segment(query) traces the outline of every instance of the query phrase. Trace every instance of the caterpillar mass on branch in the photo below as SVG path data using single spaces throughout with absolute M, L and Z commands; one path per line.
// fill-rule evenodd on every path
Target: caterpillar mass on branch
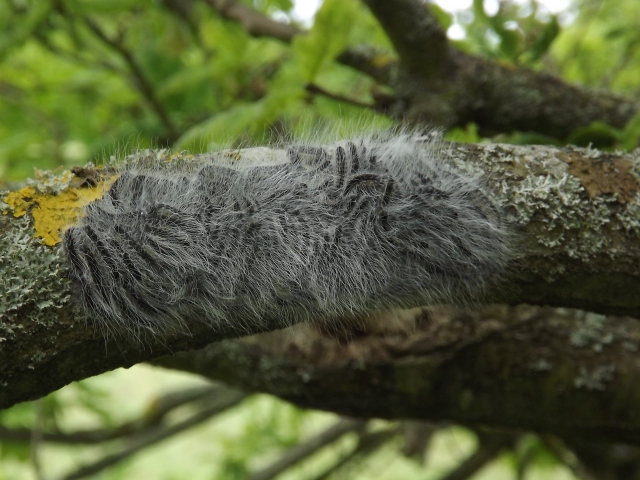
M 359 138 L 316 144 L 309 142 L 234 150 L 195 156 L 191 162 L 145 161 L 125 163 L 119 177 L 103 197 L 87 206 L 84 219 L 64 233 L 63 244 L 74 294 L 87 314 L 105 334 L 140 337 L 188 331 L 189 322 L 202 321 L 212 326 L 257 324 L 277 317 L 287 323 L 362 316 L 366 312 L 470 299 L 482 292 L 503 271 L 510 252 L 500 210 L 492 203 L 481 180 L 467 174 L 445 160 L 439 138 L 406 129 L 363 135 Z

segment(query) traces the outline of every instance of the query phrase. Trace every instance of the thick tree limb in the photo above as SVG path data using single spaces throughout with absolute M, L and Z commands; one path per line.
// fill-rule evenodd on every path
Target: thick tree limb
M 306 408 L 318 408 L 358 417 L 408 418 L 551 433 L 569 439 L 594 439 L 640 444 L 640 420 L 637 416 L 640 392 L 637 379 L 640 374 L 640 330 L 637 319 L 625 317 L 605 317 L 578 311 L 520 306 L 516 307 L 490 307 L 462 312 L 452 312 L 445 309 L 429 309 L 418 315 L 416 328 L 408 333 L 361 336 L 346 344 L 310 331 L 293 334 L 285 331 L 211 345 L 200 352 L 184 353 L 156 360 L 155 364 L 187 371 L 228 382 L 248 390 L 271 393 Z
M 565 148 L 451 144 L 444 147 L 441 153 L 473 174 L 485 173 L 487 186 L 500 204 L 513 227 L 514 259 L 512 271 L 507 273 L 505 282 L 489 294 L 493 301 L 515 304 L 525 302 L 579 308 L 604 313 L 640 316 L 640 232 L 638 192 L 640 183 L 637 157 L 603 154 L 596 151 Z M 0 264 L 2 269 L 0 325 L 0 409 L 21 401 L 40 397 L 73 381 L 168 354 L 203 347 L 212 342 L 285 327 L 280 318 L 266 319 L 259 325 L 243 324 L 217 326 L 215 330 L 199 322 L 186 320 L 192 334 L 166 338 L 143 338 L 140 343 L 126 342 L 119 338 L 96 338 L 91 327 L 86 325 L 69 299 L 65 266 L 56 249 L 45 247 L 33 238 L 33 228 L 28 216 L 20 218 L 4 215 L 0 219 Z M 629 334 L 634 335 L 640 331 L 632 321 L 624 321 Z M 509 348 L 503 352 L 496 350 L 498 360 L 509 361 Z M 614 363 L 616 371 L 625 371 L 632 366 Z M 274 158 L 287 154 L 283 151 L 274 151 Z M 520 345 L 520 353 L 527 353 L 527 345 Z M 614 334 L 603 326 L 602 335 Z M 234 371 L 245 368 L 237 364 Z
M 443 69 L 447 62 L 449 46 L 446 35 L 435 17 L 428 12 L 428 7 L 424 2 L 412 0 L 397 0 L 393 2 L 382 0 L 363 0 L 378 20 L 392 42 L 400 58 L 400 62 L 404 70 L 417 74 L 426 78 L 440 77 Z

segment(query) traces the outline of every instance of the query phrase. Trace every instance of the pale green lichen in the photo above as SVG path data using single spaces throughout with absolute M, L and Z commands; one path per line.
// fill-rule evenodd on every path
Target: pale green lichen
M 612 260 L 618 259 L 621 253 L 610 231 L 623 232 L 640 240 L 640 194 L 624 205 L 617 194 L 600 194 L 589 198 L 580 178 L 570 173 L 568 163 L 554 155 L 573 155 L 606 160 L 598 150 L 576 149 L 559 152 L 555 148 L 540 146 L 519 146 L 492 144 L 475 147 L 476 156 L 470 159 L 468 147 L 453 148 L 446 152 L 458 167 L 472 174 L 485 178 L 487 185 L 493 192 L 496 203 L 503 209 L 507 223 L 515 227 L 527 227 L 534 224 L 538 233 L 527 239 L 527 248 L 533 248 L 537 245 L 558 252 L 563 252 L 567 257 L 592 265 L 594 257 L 605 253 Z M 631 163 L 630 173 L 640 179 L 640 153 L 625 156 Z M 558 262 L 554 271 L 545 270 L 544 275 L 551 281 L 567 267 Z
M 64 171 L 60 172 L 59 169 L 50 171 L 46 171 L 35 169 L 34 178 L 28 178 L 26 182 L 27 186 L 33 187 L 39 192 L 45 194 L 57 195 L 69 187 L 74 177 L 70 171 Z M 89 168 L 93 167 L 93 164 L 89 164 L 84 168 Z
M 533 361 L 528 365 L 531 370 L 543 372 L 541 371 L 547 371 L 552 370 L 553 366 L 551 362 L 547 359 L 543 358 L 538 358 Z
M 603 234 L 603 227 L 610 222 L 611 214 L 607 204 L 617 202 L 614 195 L 603 195 L 590 200 L 586 200 L 584 189 L 579 179 L 567 172 L 567 164 L 554 158 L 530 158 L 525 164 L 528 174 L 522 181 L 512 183 L 507 181 L 502 182 L 501 194 L 509 216 L 507 220 L 516 225 L 526 225 L 533 221 L 538 222 L 542 228 L 536 242 L 550 249 L 562 248 L 568 257 L 588 262 L 594 254 L 604 251 L 608 245 L 607 236 Z
M 572 346 L 580 348 L 590 347 L 597 352 L 601 352 L 605 346 L 613 343 L 615 336 L 611 331 L 606 331 L 607 321 L 606 316 L 590 312 L 581 312 L 581 320 L 576 327 L 571 333 L 569 338 L 569 342 Z
M 640 198 L 637 198 L 629 203 L 626 208 L 618 212 L 616 212 L 615 217 L 627 233 L 640 232 Z
M 2 278 L 0 285 L 0 343 L 12 338 L 17 330 L 22 328 L 20 313 L 26 311 L 30 313 L 29 320 L 49 327 L 57 320 L 60 308 L 71 301 L 66 279 L 67 276 L 65 262 L 58 248 L 44 247 L 34 236 L 34 230 L 27 216 L 7 222 L 3 234 L 0 238 L 0 274 Z
M 608 365 L 604 365 L 598 366 L 592 369 L 591 370 L 585 367 L 581 367 L 578 376 L 575 378 L 573 383 L 575 388 L 583 388 L 589 390 L 597 390 L 602 391 L 606 389 L 606 383 L 613 381 L 615 370 L 616 372 L 616 366 L 612 364 Z

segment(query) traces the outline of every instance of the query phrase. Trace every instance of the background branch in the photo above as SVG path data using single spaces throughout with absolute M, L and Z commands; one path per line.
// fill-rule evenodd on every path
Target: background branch
M 236 0 L 207 0 L 208 4 L 226 18 L 240 23 L 245 30 L 252 36 L 265 36 L 275 38 L 289 43 L 295 35 L 301 33 L 301 30 L 295 26 L 274 20 L 252 8 L 247 6 Z
M 449 46 L 446 34 L 442 29 L 435 16 L 431 15 L 425 2 L 414 0 L 397 0 L 390 2 L 383 0 L 364 0 L 364 2 L 377 19 L 389 37 L 399 57 L 403 70 L 419 75 L 424 79 L 440 78 L 444 68 L 449 60 L 448 50 Z
M 371 335 L 355 338 L 346 345 L 306 330 L 293 339 L 290 332 L 273 333 L 239 341 L 228 341 L 209 346 L 200 352 L 184 353 L 156 360 L 154 364 L 186 371 L 221 380 L 248 390 L 270 393 L 306 408 L 326 409 L 346 415 L 365 418 L 410 418 L 436 422 L 445 421 L 468 426 L 485 426 L 550 433 L 563 438 L 597 439 L 640 444 L 640 422 L 635 413 L 640 399 L 638 349 L 640 345 L 640 331 L 637 319 L 622 317 L 602 317 L 577 311 L 519 307 L 488 307 L 461 312 L 430 309 L 417 316 L 415 328 L 409 333 Z M 238 363 L 244 366 L 241 372 L 237 370 Z
M 154 444 L 164 440 L 195 426 L 228 409 L 236 405 L 244 399 L 246 395 L 238 391 L 227 390 L 224 394 L 220 395 L 207 406 L 190 417 L 167 428 L 149 434 L 132 442 L 124 449 L 114 454 L 107 455 L 101 459 L 93 463 L 80 468 L 74 472 L 66 476 L 61 480 L 75 480 L 90 477 L 132 456 L 136 453 Z
M 379 0 L 364 0 L 393 43 L 400 56 L 399 63 L 392 57 L 368 48 L 349 48 L 337 57 L 338 61 L 392 87 L 396 92 L 378 106 L 390 115 L 417 123 L 421 122 L 446 128 L 465 127 L 472 122 L 478 124 L 481 134 L 488 135 L 517 131 L 534 132 L 563 140 L 578 129 L 599 121 L 617 128 L 623 128 L 640 109 L 640 102 L 608 93 L 571 85 L 558 78 L 522 67 L 514 68 L 492 60 L 467 54 L 452 47 L 438 23 L 425 4 L 418 0 L 402 0 L 401 4 Z M 276 38 L 288 42 L 301 31 L 271 19 L 257 11 L 231 0 L 209 0 L 209 4 L 226 17 L 251 26 L 249 33 Z
M 440 480 L 465 480 L 469 479 L 485 466 L 496 458 L 503 450 L 512 448 L 514 441 L 514 436 L 506 434 L 497 434 L 479 434 L 479 444 L 475 451 L 467 458 L 460 463 L 456 468 L 441 478 Z
M 360 433 L 357 447 L 352 451 L 345 455 L 321 474 L 313 479 L 316 480 L 324 480 L 331 477 L 337 472 L 350 466 L 354 463 L 372 454 L 386 443 L 394 438 L 399 433 L 399 428 L 394 427 L 382 430 L 365 432 Z
M 145 409 L 146 414 L 141 418 L 107 429 L 103 429 L 67 432 L 55 431 L 51 432 L 43 431 L 39 432 L 41 441 L 60 444 L 81 445 L 97 444 L 129 437 L 134 437 L 146 434 L 161 429 L 166 418 L 170 413 L 179 408 L 192 403 L 210 402 L 218 398 L 229 394 L 229 389 L 223 386 L 206 386 L 169 393 L 153 400 L 153 406 Z M 0 439 L 11 441 L 28 442 L 33 434 L 33 430 L 26 428 L 8 428 L 0 425 Z
M 343 419 L 318 435 L 306 441 L 295 446 L 274 463 L 263 469 L 253 473 L 248 480 L 270 480 L 297 463 L 308 457 L 324 447 L 334 442 L 349 432 L 360 431 L 365 427 L 366 422 L 357 420 Z

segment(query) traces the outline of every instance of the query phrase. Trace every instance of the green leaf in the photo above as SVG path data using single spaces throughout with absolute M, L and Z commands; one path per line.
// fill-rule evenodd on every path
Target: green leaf
M 357 7 L 352 0 L 325 0 L 315 17 L 313 26 L 309 33 L 295 37 L 293 41 L 293 50 L 297 56 L 297 60 L 303 79 L 307 82 L 312 82 L 325 62 L 333 60 L 346 47 L 349 34 L 353 24 L 353 19 L 357 13 Z
M 621 147 L 628 151 L 632 151 L 636 148 L 640 147 L 640 111 L 629 121 L 622 132 L 620 139 L 621 143 Z
M 176 70 L 173 74 L 167 76 L 158 87 L 157 92 L 160 98 L 187 91 L 210 79 L 216 71 L 216 66 L 211 63 L 206 65 L 199 65 L 189 68 L 184 68 Z
M 139 0 L 76 0 L 64 2 L 66 7 L 79 14 L 93 14 L 127 12 L 135 8 L 143 7 L 146 2 L 142 2 Z
M 477 124 L 473 122 L 469 122 L 464 128 L 460 127 L 455 127 L 448 131 L 445 137 L 447 141 L 466 143 L 475 143 L 479 142 L 483 139 L 479 134 Z
M 31 447 L 27 442 L 23 443 L 15 441 L 2 441 L 2 447 L 0 450 L 0 457 L 4 460 L 16 460 L 21 462 L 25 462 L 29 460 Z
M 179 150 L 188 150 L 192 152 L 198 152 L 210 150 L 218 146 L 229 146 L 239 139 L 245 134 L 254 132 L 256 123 L 260 116 L 260 103 L 238 105 L 226 111 L 215 115 L 193 127 L 183 134 L 174 146 Z
M 32 4 L 26 11 L 25 15 L 14 15 L 10 27 L 9 31 L 5 31 L 0 38 L 0 63 L 4 59 L 11 50 L 21 46 L 25 42 L 39 29 L 41 24 L 48 16 L 52 9 L 51 1 L 47 0 L 41 0 Z
M 473 0 L 473 11 L 475 15 L 476 18 L 485 22 L 488 23 L 489 19 L 489 17 L 486 13 L 485 9 L 484 8 L 484 0 Z
M 581 127 L 577 129 L 571 134 L 567 140 L 568 143 L 580 146 L 592 146 L 599 149 L 611 147 L 617 143 L 621 136 L 621 131 L 601 121 L 596 121 L 585 127 Z
M 557 37 L 560 31 L 560 27 L 556 16 L 553 16 L 551 20 L 545 25 L 542 31 L 538 36 L 530 49 L 526 53 L 527 58 L 526 63 L 530 64 L 541 58 L 549 49 L 553 42 Z

